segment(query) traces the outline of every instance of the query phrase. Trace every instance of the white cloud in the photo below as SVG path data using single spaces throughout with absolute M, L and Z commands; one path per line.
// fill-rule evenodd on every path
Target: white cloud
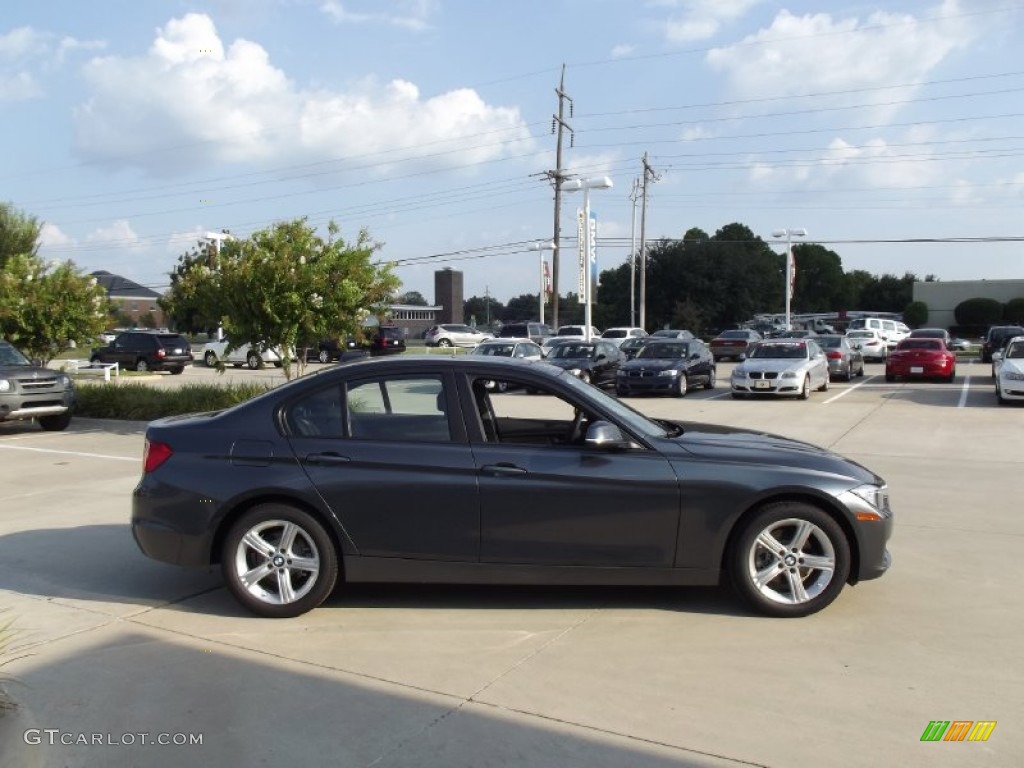
M 59 67 L 68 53 L 78 49 L 93 49 L 104 46 L 101 41 L 81 41 L 67 36 L 55 44 L 53 34 L 26 26 L 16 28 L 0 35 L 0 103 L 22 101 L 40 97 L 44 92 L 39 76 Z
M 38 242 L 41 249 L 65 246 L 72 246 L 76 243 L 73 238 L 66 234 L 56 225 L 49 223 L 45 223 L 41 226 Z
M 301 89 L 271 62 L 267 51 L 255 42 L 239 39 L 225 46 L 208 15 L 189 14 L 160 29 L 146 57 L 96 57 L 83 70 L 93 92 L 90 98 L 74 110 L 77 149 L 86 158 L 142 167 L 156 174 L 175 174 L 219 162 L 304 161 L 388 152 L 388 162 L 417 157 L 436 168 L 478 162 L 523 150 L 508 142 L 529 141 L 529 133 L 517 109 L 487 105 L 473 89 L 459 89 L 424 99 L 414 83 L 397 79 L 383 86 L 370 78 L 343 91 Z
M 611 51 L 611 58 L 619 58 L 631 55 L 635 50 L 634 46 L 626 44 L 621 44 L 613 47 Z
M 662 7 L 681 8 L 681 14 L 673 16 L 664 22 L 664 34 L 670 43 L 684 43 L 708 39 L 716 35 L 723 25 L 741 18 L 762 0 L 677 0 L 673 2 L 657 3 Z
M 380 24 L 394 26 L 418 32 L 429 28 L 428 20 L 437 8 L 437 2 L 433 0 L 399 0 L 389 4 L 394 8 L 394 12 L 380 11 L 380 5 L 390 5 L 377 0 L 372 3 L 374 10 L 361 12 L 350 10 L 351 3 L 343 3 L 338 0 L 325 0 L 320 7 L 321 11 L 337 24 Z
M 959 18 L 923 23 L 910 14 L 875 12 L 862 22 L 856 18 L 834 19 L 827 13 L 796 15 L 784 10 L 779 12 L 770 26 L 732 46 L 716 48 L 706 55 L 711 68 L 726 75 L 734 92 L 742 97 L 757 97 L 766 94 L 791 95 L 915 82 L 921 80 L 952 52 L 969 44 L 977 33 L 969 21 Z M 957 0 L 946 0 L 944 6 L 928 15 L 956 15 Z
M 120 219 L 107 226 L 97 228 L 86 236 L 86 241 L 92 243 L 100 243 L 121 248 L 133 247 L 140 244 L 140 239 L 126 220 Z

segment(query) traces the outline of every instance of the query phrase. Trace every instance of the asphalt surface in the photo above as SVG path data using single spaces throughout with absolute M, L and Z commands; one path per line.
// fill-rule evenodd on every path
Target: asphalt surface
M 219 574 L 188 571 L 150 561 L 139 553 L 129 532 L 130 493 L 140 472 L 144 424 L 76 420 L 65 434 L 44 433 L 33 425 L 0 425 L 0 610 L 15 623 L 13 658 L 0 671 L 17 681 L 7 686 L 23 706 L 17 717 L 0 715 L 0 766 L 179 766 L 183 765 L 450 766 L 1014 766 L 1024 763 L 1024 667 L 1020 653 L 1024 615 L 1021 500 L 1024 489 L 1024 407 L 996 406 L 988 365 L 960 363 L 955 383 L 885 383 L 881 365 L 869 364 L 866 378 L 813 393 L 810 400 L 732 400 L 727 394 L 728 364 L 719 366 L 719 388 L 680 399 L 638 398 L 628 401 L 651 415 L 748 426 L 814 442 L 856 459 L 888 479 L 896 520 L 892 569 L 883 578 L 846 589 L 834 605 L 805 620 L 771 620 L 749 614 L 726 589 L 485 588 L 382 586 L 345 587 L 313 613 L 286 621 L 256 619 L 242 612 L 224 590 Z M 920 742 L 932 720 L 997 721 L 987 743 Z M 166 387 L 217 375 L 197 365 L 181 376 L 155 376 Z M 174 741 L 201 735 L 202 744 L 143 745 L 140 734 Z M 246 380 L 279 377 L 278 370 L 224 374 Z M 523 397 L 524 408 L 537 409 L 540 398 Z

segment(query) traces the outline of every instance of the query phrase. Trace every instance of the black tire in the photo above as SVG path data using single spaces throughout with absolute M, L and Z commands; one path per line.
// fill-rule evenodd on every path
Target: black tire
M 184 366 L 174 368 L 170 369 L 170 373 L 173 375 L 181 375 L 184 371 Z
M 892 374 L 886 373 L 885 376 L 885 380 L 890 383 L 895 382 L 896 378 L 896 376 Z
M 956 377 L 956 370 L 955 365 L 949 375 L 945 380 L 948 383 L 953 383 Z
M 290 618 L 305 613 L 321 604 L 332 592 L 338 580 L 339 566 L 338 552 L 328 532 L 316 518 L 303 510 L 285 504 L 267 503 L 256 506 L 237 519 L 226 536 L 221 554 L 222 571 L 228 589 L 243 606 L 257 615 L 270 618 Z M 243 582 L 240 574 L 255 572 L 259 568 L 267 573 L 247 587 Z M 247 538 L 260 538 L 268 547 L 269 552 L 258 552 L 251 546 L 242 542 Z M 291 525 L 295 527 L 291 543 L 286 550 L 280 549 L 281 540 Z M 314 572 L 304 568 L 287 568 L 299 557 L 317 568 Z M 281 597 L 282 585 L 294 591 L 292 595 Z
M 437 346 L 449 348 L 452 347 L 452 342 L 446 338 L 442 338 L 437 342 Z
M 809 615 L 821 610 L 836 599 L 847 581 L 851 564 L 850 545 L 840 525 L 825 511 L 808 503 L 790 501 L 769 504 L 745 521 L 728 554 L 727 568 L 734 590 L 759 613 L 780 618 L 794 618 Z M 764 544 L 761 537 L 766 534 L 780 546 L 775 552 Z M 820 568 L 800 567 L 813 557 Z
M 212 351 L 208 351 L 204 357 L 204 362 L 207 367 L 212 368 L 216 367 L 217 363 L 217 358 L 216 354 Z
M 995 392 L 997 401 L 1000 405 L 1005 405 L 1009 402 L 1003 395 L 997 384 L 995 388 Z
M 804 400 L 809 399 L 810 393 L 810 379 L 809 374 L 806 374 L 803 383 L 802 387 L 799 394 L 799 399 Z
M 135 370 L 141 372 L 145 372 L 150 370 L 150 368 L 147 360 L 143 358 L 137 360 L 135 366 Z
M 708 375 L 707 380 L 704 385 L 704 388 L 708 390 L 713 390 L 716 385 L 717 377 L 716 368 L 712 367 Z
M 858 377 L 862 377 L 865 375 L 865 371 L 864 362 L 862 361 L 857 374 Z
M 737 400 L 741 399 L 745 396 L 744 393 L 736 392 L 732 392 L 731 395 L 733 399 L 737 399 Z
M 822 392 L 827 392 L 829 388 L 830 384 L 830 376 L 828 372 L 826 372 L 825 380 L 823 384 L 816 390 Z
M 101 360 L 99 356 L 92 356 L 89 361 L 91 365 L 93 365 L 101 363 Z
M 318 358 L 320 363 L 325 364 L 330 362 L 331 358 L 330 352 L 325 349 L 319 351 Z
M 72 418 L 72 412 L 69 410 L 62 414 L 58 415 L 46 416 L 37 418 L 41 428 L 46 431 L 64 431 L 69 425 Z
M 628 392 L 624 389 L 616 386 L 616 394 L 618 398 L 624 398 L 628 396 Z
M 685 397 L 688 391 L 688 377 L 682 372 L 677 378 L 676 387 L 672 394 L 678 398 Z
M 254 370 L 262 368 L 262 359 L 256 352 L 248 352 L 246 359 L 246 364 L 249 369 Z

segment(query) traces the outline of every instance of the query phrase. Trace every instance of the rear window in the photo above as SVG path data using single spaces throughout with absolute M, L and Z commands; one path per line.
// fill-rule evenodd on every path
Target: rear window
M 605 332 L 602 337 L 605 338 L 625 338 L 627 334 L 627 331 L 623 329 L 610 329 Z
M 402 337 L 402 333 L 400 327 L 381 327 L 379 330 L 378 335 L 383 338 L 388 338 L 393 339 Z
M 720 334 L 719 338 L 735 339 L 740 338 L 739 339 L 748 338 L 750 332 L 742 330 L 734 330 L 730 331 L 727 331 Z
M 182 335 L 161 335 L 157 337 L 160 343 L 164 348 L 169 347 L 189 349 L 190 347 L 189 342 Z

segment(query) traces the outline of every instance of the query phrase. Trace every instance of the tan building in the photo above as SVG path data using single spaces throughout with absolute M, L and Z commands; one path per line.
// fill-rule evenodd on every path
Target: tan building
M 987 280 L 916 282 L 913 287 L 913 300 L 927 304 L 929 311 L 928 327 L 948 328 L 957 324 L 954 312 L 957 305 L 965 300 L 978 297 L 989 298 L 1005 303 L 1012 299 L 1024 296 L 1024 279 L 1016 280 Z

